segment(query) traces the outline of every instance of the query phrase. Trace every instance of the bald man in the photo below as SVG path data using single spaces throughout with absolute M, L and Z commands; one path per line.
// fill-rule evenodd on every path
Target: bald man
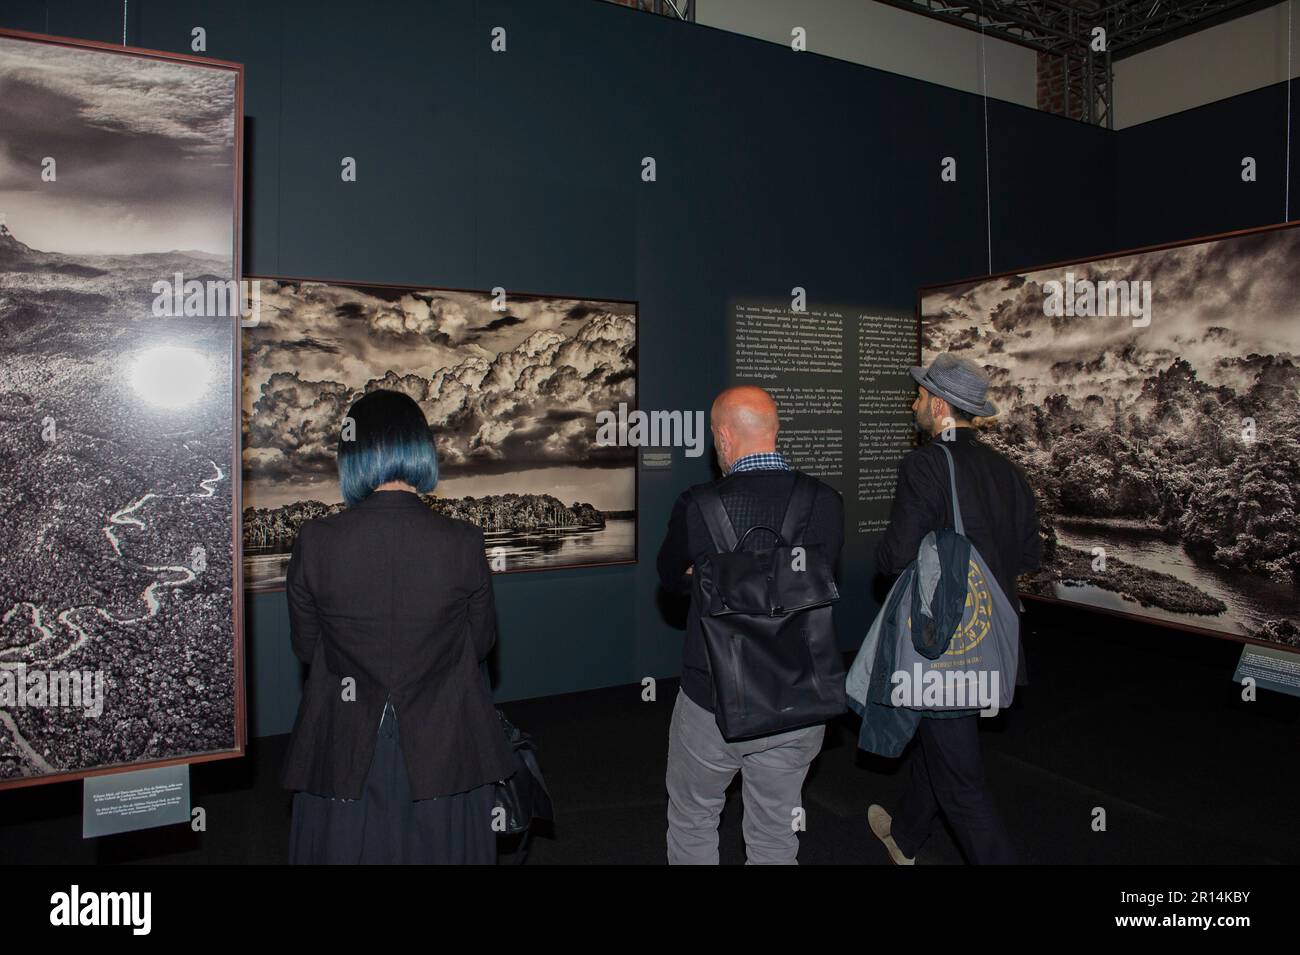
M 740 742 L 726 742 L 714 717 L 712 683 L 700 622 L 700 609 L 692 597 L 684 646 L 681 685 L 671 721 L 666 785 L 669 796 L 667 846 L 669 864 L 716 864 L 718 860 L 718 824 L 727 788 L 738 771 L 741 775 L 747 864 L 795 864 L 798 850 L 794 810 L 802 805 L 801 789 L 809 769 L 823 742 L 824 724 Z M 722 391 L 712 406 L 711 427 L 718 463 L 724 476 L 714 484 L 738 538 L 756 524 L 780 528 L 796 475 L 775 448 L 779 423 L 776 403 L 764 389 L 742 385 Z M 702 555 L 717 552 L 691 489 L 683 493 L 674 505 L 666 538 L 657 557 L 662 585 L 671 592 L 690 594 L 693 567 Z M 803 539 L 837 560 L 843 543 L 843 506 L 839 492 L 819 481 L 812 511 Z M 749 535 L 744 546 L 755 550 L 776 546 L 775 534 L 760 529 Z

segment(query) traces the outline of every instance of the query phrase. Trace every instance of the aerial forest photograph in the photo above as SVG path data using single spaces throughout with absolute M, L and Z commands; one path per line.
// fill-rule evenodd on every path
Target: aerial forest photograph
M 235 283 L 240 71 L 226 66 L 0 36 L 0 782 L 48 781 L 79 773 L 239 752 L 239 703 L 236 533 L 236 448 L 237 314 L 177 314 L 164 287 Z M 71 706 L 33 689 L 73 679 L 103 689 L 99 707 Z

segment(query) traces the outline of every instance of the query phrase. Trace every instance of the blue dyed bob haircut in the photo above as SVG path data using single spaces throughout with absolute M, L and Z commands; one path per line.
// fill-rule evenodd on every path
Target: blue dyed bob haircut
M 337 457 L 341 492 L 348 505 L 353 506 L 365 500 L 379 486 L 390 481 L 403 481 L 424 494 L 433 490 L 438 481 L 438 466 L 435 442 L 428 422 L 418 404 L 406 394 L 389 390 L 375 390 L 354 401 L 347 413 L 353 424 L 350 430 L 346 419 L 340 434 Z

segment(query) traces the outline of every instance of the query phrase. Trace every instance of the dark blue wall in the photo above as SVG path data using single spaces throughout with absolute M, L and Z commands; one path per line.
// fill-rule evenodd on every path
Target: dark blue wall
M 476 3 L 312 0 L 133 0 L 127 28 L 132 45 L 188 53 L 191 26 L 207 28 L 209 55 L 246 64 L 247 151 L 245 269 L 254 273 L 637 299 L 641 305 L 640 402 L 646 408 L 707 409 L 726 376 L 726 307 L 733 296 L 787 297 L 795 284 L 807 288 L 810 299 L 912 313 L 918 286 L 987 272 L 985 106 L 976 96 L 714 30 L 638 13 L 593 0 L 480 0 Z M 710 459 L 678 455 L 673 471 L 641 475 L 641 546 L 638 566 L 510 575 L 495 582 L 501 628 L 495 666 L 501 700 L 617 684 L 678 672 L 681 637 L 661 612 L 653 561 L 673 499 L 683 487 L 711 477 Z M 987 116 L 993 271 L 1106 252 L 1115 247 L 1115 134 L 1015 106 L 990 101 Z M 284 597 L 250 596 L 246 627 L 253 735 L 288 731 L 298 702 L 300 670 L 289 650 Z M 120 0 L 8 0 L 0 11 L 3 26 L 120 43 Z M 872 611 L 868 547 L 849 535 L 841 628 L 847 646 L 861 637 Z M 342 156 L 357 157 L 359 182 L 340 182 Z M 958 182 L 940 182 L 940 159 L 957 158 Z M 508 52 L 490 52 L 490 29 L 506 27 Z M 640 181 L 641 157 L 657 159 L 658 182 Z
M 1288 108 L 1285 82 L 1122 130 L 1116 134 L 1116 248 L 1135 248 L 1287 221 L 1286 202 Z M 1300 217 L 1300 177 L 1292 162 L 1289 218 Z M 1257 182 L 1243 182 L 1241 160 L 1248 155 L 1257 161 Z M 1300 121 L 1293 108 L 1290 120 L 1293 144 Z M 1292 100 L 1300 86 L 1293 80 Z

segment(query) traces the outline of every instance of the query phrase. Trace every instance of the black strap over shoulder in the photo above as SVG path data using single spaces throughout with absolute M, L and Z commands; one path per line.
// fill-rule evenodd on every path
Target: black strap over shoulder
M 781 528 L 781 536 L 787 546 L 794 546 L 802 544 L 804 531 L 810 521 L 817 490 L 815 480 L 804 473 L 796 471 L 794 484 Z
M 695 488 L 692 494 L 700 510 L 716 550 L 723 552 L 731 552 L 737 544 L 737 538 L 733 527 L 715 487 L 711 483 Z
M 796 471 L 795 478 L 779 535 L 785 546 L 796 546 L 802 544 L 803 534 L 810 520 L 817 492 L 816 482 L 806 474 Z M 732 552 L 737 544 L 737 535 L 714 484 L 706 484 L 695 488 L 692 493 L 700 510 L 716 550 L 723 552 Z

